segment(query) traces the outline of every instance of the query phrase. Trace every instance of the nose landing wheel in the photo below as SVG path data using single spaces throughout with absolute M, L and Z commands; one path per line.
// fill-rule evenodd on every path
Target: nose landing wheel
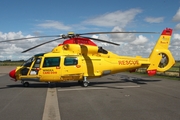
M 83 81 L 83 87 L 88 87 L 89 83 L 88 81 Z
M 25 87 L 29 87 L 29 82 L 26 82 L 22 81 L 23 86 Z

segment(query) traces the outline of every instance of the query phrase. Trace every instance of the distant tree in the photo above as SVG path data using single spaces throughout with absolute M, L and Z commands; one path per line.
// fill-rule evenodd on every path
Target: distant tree
M 19 62 L 24 62 L 24 60 L 19 60 Z
M 11 62 L 11 59 L 6 59 L 8 60 L 4 60 L 4 62 Z

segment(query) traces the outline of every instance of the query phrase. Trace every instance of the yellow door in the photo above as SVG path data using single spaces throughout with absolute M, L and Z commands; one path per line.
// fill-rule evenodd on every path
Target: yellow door
M 64 56 L 63 59 L 64 61 L 62 67 L 63 65 L 62 70 L 62 74 L 61 78 L 64 80 L 81 80 L 83 77 L 82 62 L 82 60 L 80 56 Z
M 39 73 L 40 81 L 53 82 L 59 82 L 60 80 L 61 72 L 61 68 L 60 64 L 61 58 L 59 57 L 45 57 L 42 61 L 41 68 L 40 66 Z

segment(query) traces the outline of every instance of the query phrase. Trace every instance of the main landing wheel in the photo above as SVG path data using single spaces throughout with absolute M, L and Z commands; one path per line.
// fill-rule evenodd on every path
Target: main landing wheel
M 29 87 L 29 82 L 26 82 L 24 83 L 23 84 L 24 87 Z
M 87 77 L 85 76 L 84 75 L 83 85 L 82 83 L 83 87 L 88 87 L 89 83 L 89 81 L 87 81 Z
M 89 83 L 88 81 L 83 81 L 83 87 L 88 87 Z

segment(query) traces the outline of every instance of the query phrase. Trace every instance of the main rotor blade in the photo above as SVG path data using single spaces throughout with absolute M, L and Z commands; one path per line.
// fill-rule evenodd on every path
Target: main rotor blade
M 81 37 L 94 40 L 97 41 L 103 42 L 115 45 L 119 46 L 121 44 L 119 44 L 112 42 L 104 40 L 94 38 L 81 36 Z
M 56 41 L 60 39 L 63 39 L 61 38 L 63 37 L 59 38 L 45 42 L 35 46 L 21 52 L 24 53 L 38 47 L 51 42 Z
M 109 34 L 122 33 L 137 33 L 150 34 L 148 33 L 155 34 L 159 34 L 159 32 L 120 32 L 116 31 L 118 32 L 92 32 L 88 33 L 76 34 L 77 35 L 86 35 L 99 34 Z
M 0 41 L 0 44 L 2 42 L 6 42 L 17 41 L 29 39 L 38 38 L 52 37 L 60 37 L 60 35 L 50 35 L 48 36 L 37 36 L 33 37 L 21 38 L 9 40 Z

